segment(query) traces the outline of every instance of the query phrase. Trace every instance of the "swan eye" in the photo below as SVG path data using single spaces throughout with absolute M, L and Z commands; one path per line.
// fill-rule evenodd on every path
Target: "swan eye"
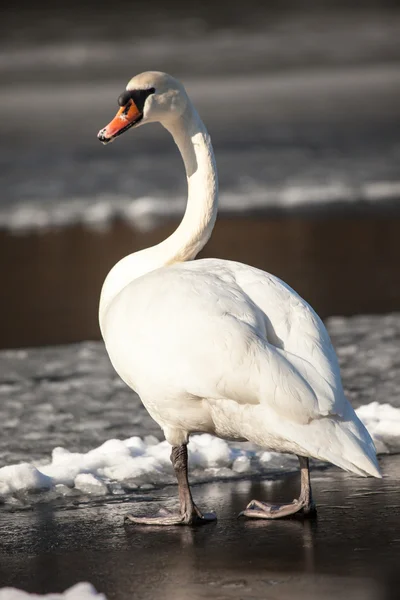
M 120 107 L 124 107 L 129 101 L 131 98 L 131 92 L 127 90 L 126 90 L 119 96 L 118 100 L 118 104 Z
M 111 141 L 141 121 L 143 117 L 143 111 L 146 99 L 155 92 L 155 88 L 149 88 L 144 90 L 127 90 L 122 93 L 118 99 L 118 104 L 121 107 L 112 121 L 107 126 L 100 130 L 97 137 L 101 142 L 105 144 Z
M 133 100 L 134 103 L 139 111 L 143 112 L 145 102 L 149 95 L 155 93 L 155 88 L 150 88 L 143 90 L 126 90 L 119 96 L 118 101 L 119 106 L 123 107 L 126 106 L 129 100 Z

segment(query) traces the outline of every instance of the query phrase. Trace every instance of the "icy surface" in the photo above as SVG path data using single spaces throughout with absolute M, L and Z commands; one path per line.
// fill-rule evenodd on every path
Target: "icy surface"
M 350 318 L 337 317 L 328 319 L 327 324 L 329 333 L 338 356 L 346 395 L 355 408 L 376 401 L 380 404 L 388 403 L 400 408 L 400 314 L 381 316 L 358 316 Z
M 91 584 L 87 583 L 78 583 L 61 594 L 55 593 L 45 594 L 47 595 L 30 594 L 15 588 L 8 587 L 0 589 L 0 600 L 33 600 L 37 599 L 54 600 L 91 600 L 95 599 L 100 600 L 106 600 L 106 597 L 102 594 L 97 592 Z
M 32 502 L 46 499 L 76 497 L 104 497 L 166 485 L 175 482 L 169 458 L 170 447 L 162 438 L 162 432 L 147 414 L 138 397 L 121 382 L 111 367 L 102 343 L 88 342 L 69 346 L 20 350 L 0 351 L 0 418 L 5 435 L 0 437 L 0 496 L 12 502 Z M 374 438 L 378 452 L 400 452 L 400 360 L 398 351 L 400 336 L 400 317 L 395 314 L 380 317 L 331 318 L 328 327 L 339 357 L 346 393 Z M 192 480 L 203 481 L 219 478 L 241 478 L 258 473 L 275 473 L 297 469 L 296 459 L 274 454 L 247 444 L 232 445 L 207 435 L 192 436 L 189 447 Z

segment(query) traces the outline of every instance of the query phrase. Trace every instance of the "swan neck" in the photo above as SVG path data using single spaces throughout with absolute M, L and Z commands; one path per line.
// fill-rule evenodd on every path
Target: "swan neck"
M 170 132 L 181 153 L 185 168 L 188 186 L 188 198 L 185 214 L 181 223 L 172 235 L 159 245 L 166 259 L 163 265 L 193 260 L 206 244 L 210 237 L 215 223 L 217 212 L 218 189 L 217 174 L 214 155 L 209 135 L 194 106 L 189 104 L 180 119 L 163 125 Z
M 184 112 L 179 118 L 172 119 L 162 124 L 171 134 L 181 153 L 185 168 L 188 185 L 188 199 L 184 216 L 178 228 L 166 239 L 157 245 L 127 256 L 118 262 L 109 273 L 103 285 L 100 301 L 100 328 L 108 308 L 117 295 L 131 282 L 141 276 L 156 269 L 179 262 L 193 260 L 210 238 L 215 222 L 217 213 L 218 187 L 216 165 L 209 135 L 195 108 L 189 101 Z

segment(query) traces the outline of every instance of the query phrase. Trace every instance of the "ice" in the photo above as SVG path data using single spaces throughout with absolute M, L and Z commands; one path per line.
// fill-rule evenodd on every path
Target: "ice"
M 37 465 L 25 463 L 2 467 L 0 471 L 0 496 L 6 501 L 16 493 L 29 493 L 52 489 L 60 495 L 67 495 L 69 489 L 77 493 L 99 496 L 120 492 L 121 488 L 127 490 L 139 489 L 143 490 L 170 484 L 175 482 L 170 460 L 170 445 L 165 441 L 158 442 L 154 436 L 139 437 L 135 436 L 125 440 L 111 439 L 88 452 L 76 453 L 60 447 L 53 449 L 51 461 L 46 464 Z M 248 444 L 235 445 L 207 434 L 198 434 L 191 437 L 188 447 L 192 481 L 209 481 L 216 478 L 232 478 L 279 471 L 289 471 L 297 467 L 295 458 L 266 451 Z M 357 414 L 367 427 L 374 439 L 378 452 L 383 453 L 400 451 L 400 409 L 387 404 L 373 402 L 358 409 Z
M 33 600 L 37 599 L 56 600 L 106 600 L 106 596 L 104 594 L 98 593 L 90 583 L 83 582 L 75 585 L 67 590 L 63 593 L 52 593 L 43 595 L 35 594 L 31 594 L 15 588 L 8 587 L 0 589 L 0 600 Z

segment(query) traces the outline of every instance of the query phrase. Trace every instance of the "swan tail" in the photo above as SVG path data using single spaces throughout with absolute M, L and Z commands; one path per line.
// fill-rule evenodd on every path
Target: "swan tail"
M 371 476 L 378 478 L 382 477 L 378 462 L 374 443 L 369 433 L 363 424 L 359 419 L 350 404 L 347 405 L 345 413 L 342 417 L 326 417 L 325 438 L 325 443 L 319 449 L 317 458 L 328 461 L 344 470 L 364 477 Z

